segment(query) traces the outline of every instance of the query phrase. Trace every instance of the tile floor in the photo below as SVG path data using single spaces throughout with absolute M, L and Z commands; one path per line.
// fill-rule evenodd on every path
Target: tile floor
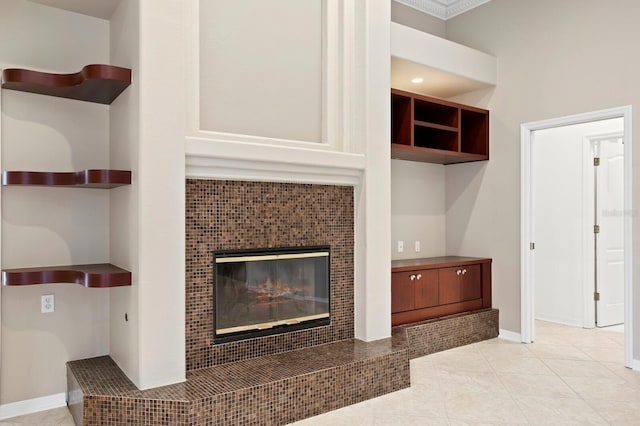
M 495 339 L 422 357 L 411 361 L 411 388 L 295 423 L 296 426 L 334 425 L 565 425 L 640 425 L 640 374 L 623 367 L 623 336 L 619 328 L 614 331 L 603 329 L 588 330 L 537 321 L 537 342 L 527 345 Z M 26 416 L 0 421 L 0 426 L 53 425 L 74 425 L 66 407 Z

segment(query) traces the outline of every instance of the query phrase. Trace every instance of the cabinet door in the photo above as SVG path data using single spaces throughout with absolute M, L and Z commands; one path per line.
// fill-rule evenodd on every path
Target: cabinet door
M 414 309 L 414 282 L 410 279 L 411 275 L 415 277 L 416 273 L 414 272 L 398 272 L 392 274 L 391 291 L 392 313 L 408 311 Z
M 451 267 L 449 268 L 443 268 L 439 270 L 439 296 L 440 304 L 444 305 L 445 304 L 456 303 L 461 301 L 461 294 L 460 277 L 462 269 L 461 267 Z
M 478 299 L 482 297 L 482 289 L 481 265 L 467 265 L 448 268 L 444 268 L 439 271 L 439 278 L 440 304 L 456 303 L 465 301 Z
M 481 289 L 482 285 L 481 270 L 481 265 L 470 265 L 461 268 L 462 272 L 460 276 L 461 286 L 461 301 L 464 301 L 478 299 L 482 297 L 482 293 Z
M 439 305 L 439 287 L 438 285 L 439 279 L 437 270 L 425 270 L 423 271 L 417 271 L 415 274 L 414 286 L 415 304 L 415 309 L 425 308 Z

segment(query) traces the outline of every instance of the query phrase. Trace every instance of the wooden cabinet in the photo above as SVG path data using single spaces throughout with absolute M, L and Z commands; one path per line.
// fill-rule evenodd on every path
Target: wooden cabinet
M 403 91 L 391 89 L 391 109 L 392 119 L 391 146 L 392 158 L 407 160 L 445 164 L 489 160 L 489 111 L 482 109 Z
M 458 313 L 491 307 L 491 259 L 450 256 L 444 257 L 392 261 L 392 325 L 396 325 L 420 321 Z

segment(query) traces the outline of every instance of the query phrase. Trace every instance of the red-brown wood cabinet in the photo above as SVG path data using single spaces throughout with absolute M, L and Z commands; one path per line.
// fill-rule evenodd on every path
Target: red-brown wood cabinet
M 485 160 L 489 160 L 489 111 L 487 110 L 413 93 L 391 89 L 391 158 L 396 159 L 443 164 L 451 164 Z
M 403 260 L 392 261 L 392 278 L 391 282 L 392 306 L 392 326 L 416 322 L 448 315 L 491 307 L 491 259 L 453 256 Z

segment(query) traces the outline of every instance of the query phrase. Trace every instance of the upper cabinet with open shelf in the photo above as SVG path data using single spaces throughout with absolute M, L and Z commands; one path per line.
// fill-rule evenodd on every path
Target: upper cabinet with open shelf
M 392 89 L 391 94 L 391 111 L 392 115 L 391 146 L 392 158 L 442 164 L 450 164 L 485 160 L 489 160 L 489 111 L 425 96 Z

